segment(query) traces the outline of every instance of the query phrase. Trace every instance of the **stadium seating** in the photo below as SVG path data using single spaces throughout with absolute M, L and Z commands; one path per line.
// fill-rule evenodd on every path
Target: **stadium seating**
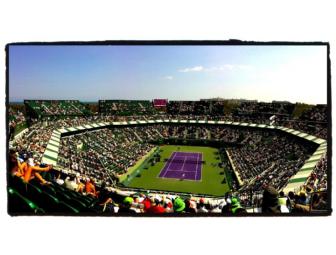
M 85 115 L 90 114 L 90 111 L 82 104 L 77 100 L 25 100 L 25 104 L 28 109 L 34 112 L 35 116 L 41 117 L 52 116 L 59 116 L 76 115 L 80 116 L 81 115 Z
M 8 108 L 8 112 L 9 120 L 10 123 L 13 122 L 17 125 L 18 125 L 26 121 L 25 113 L 16 107 L 14 107 L 10 105 Z
M 31 214 L 44 214 L 45 212 L 44 210 L 38 207 L 38 206 L 28 199 L 20 194 L 19 192 L 12 188 L 8 188 L 8 209 L 10 213 L 14 214 L 14 215 L 18 213 Z
M 26 116 L 23 106 L 19 104 L 14 104 L 16 105 L 9 105 L 8 109 L 8 113 L 9 123 L 8 122 L 9 128 L 9 135 L 11 140 L 13 139 L 16 134 L 18 134 L 27 127 Z
M 152 102 L 143 100 L 100 100 L 99 103 L 99 107 L 101 114 L 106 115 L 112 114 L 113 115 L 129 116 L 130 115 L 138 115 L 155 114 L 156 110 L 153 106 Z
M 310 177 L 308 181 L 307 182 L 307 186 L 311 188 L 313 190 L 322 191 L 327 190 L 328 181 L 327 180 L 328 175 L 327 174 L 327 155 L 324 155 L 315 167 L 313 172 L 312 172 Z
M 311 153 L 313 149 L 297 140 L 290 138 L 280 136 L 273 132 L 247 129 L 238 129 L 227 127 L 206 127 L 190 125 L 156 125 L 128 128 L 124 128 L 104 129 L 77 135 L 62 139 L 62 143 L 59 164 L 63 168 L 69 167 L 74 171 L 80 171 L 81 174 L 97 179 L 111 182 L 112 177 L 116 177 L 120 174 L 126 173 L 127 169 L 132 166 L 154 146 L 147 142 L 170 138 L 193 140 L 210 140 L 235 144 L 239 144 L 239 147 L 233 147 L 227 149 L 232 159 L 232 163 L 235 167 L 244 183 L 252 182 L 244 188 L 249 190 L 252 185 L 255 191 L 262 189 L 263 184 L 267 181 L 268 177 L 272 175 L 272 185 L 278 189 L 280 189 L 287 184 L 288 179 L 297 172 Z M 86 150 L 82 150 L 78 151 L 77 146 L 80 142 L 86 144 Z M 67 162 L 66 158 L 71 160 Z
M 15 213 L 36 214 L 63 214 L 70 213 L 68 214 L 88 213 L 97 212 L 91 208 L 97 202 L 94 198 L 82 195 L 77 192 L 69 190 L 55 183 L 47 186 L 43 186 L 37 182 L 24 183 L 21 178 L 10 176 L 8 178 L 8 189 L 9 193 L 13 198 L 9 198 L 9 205 L 8 209 L 10 213 L 17 214 Z
M 154 142 L 172 139 L 187 141 L 211 141 L 227 145 L 219 148 L 221 160 L 231 174 L 230 181 L 232 193 L 239 199 L 241 205 L 246 208 L 261 205 L 264 190 L 266 186 L 271 186 L 280 191 L 297 172 L 314 150 L 313 146 L 308 145 L 300 140 L 281 135 L 275 132 L 225 126 L 210 126 L 199 124 L 154 124 L 130 127 L 106 128 L 62 137 L 57 162 L 59 170 L 64 173 L 79 174 L 82 181 L 89 177 L 99 186 L 105 184 L 118 188 L 118 177 L 123 174 L 127 174 L 128 169 L 155 147 Z M 327 138 L 328 115 L 326 105 L 306 106 L 284 102 L 265 103 L 250 101 L 209 100 L 191 101 L 169 101 L 164 113 L 156 111 L 151 101 L 139 100 L 99 100 L 99 115 L 93 115 L 83 104 L 76 100 L 27 100 L 25 103 L 27 111 L 19 111 L 10 108 L 10 125 L 23 123 L 29 118 L 30 124 L 28 131 L 20 137 L 13 139 L 11 146 L 20 154 L 29 154 L 40 163 L 54 129 L 71 127 L 101 122 L 178 119 L 191 120 L 217 120 L 252 123 L 270 124 L 270 116 L 276 116 L 276 124 L 302 131 L 320 138 Z M 25 184 L 20 178 L 10 176 L 8 180 L 9 210 L 12 214 L 57 214 L 68 213 L 73 214 L 102 212 L 97 199 L 69 189 L 55 182 L 55 178 L 47 177 L 52 183 L 51 185 L 42 185 L 34 181 Z M 327 159 L 326 154 L 316 166 L 307 183 L 311 192 L 324 192 L 328 189 L 327 182 Z M 126 209 L 120 204 L 127 195 L 113 193 L 109 194 L 113 199 L 115 208 Z M 217 211 L 222 200 L 208 204 L 202 210 Z M 145 212 L 134 205 L 132 208 L 137 212 Z M 202 208 L 202 203 L 197 200 L 196 205 Z M 236 173 L 241 180 L 242 184 L 237 180 Z M 186 205 L 191 202 L 184 198 Z

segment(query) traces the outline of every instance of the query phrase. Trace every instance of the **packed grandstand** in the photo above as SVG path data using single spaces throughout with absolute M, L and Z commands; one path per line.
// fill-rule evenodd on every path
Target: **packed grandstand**
M 77 100 L 25 100 L 23 104 L 10 104 L 8 108 L 9 135 L 8 176 L 8 210 L 10 214 L 102 214 L 106 215 L 125 214 L 151 214 L 155 213 L 188 215 L 206 213 L 221 215 L 233 215 L 253 213 L 309 213 L 329 211 L 327 146 L 328 132 L 328 116 L 327 105 L 310 105 L 298 103 L 280 102 L 265 103 L 256 101 L 215 99 L 194 101 L 170 101 L 166 99 L 150 100 L 101 100 L 97 103 L 84 103 Z M 214 147 L 215 152 L 204 150 L 202 161 L 188 163 L 190 168 L 171 179 L 159 178 L 169 172 L 181 170 L 189 159 L 179 156 L 183 162 L 170 164 L 175 159 L 166 155 L 177 155 L 186 146 Z M 187 178 L 188 172 L 200 172 L 202 185 Z M 216 175 L 208 176 L 206 171 L 217 171 Z M 150 177 L 149 171 L 155 172 L 155 177 Z

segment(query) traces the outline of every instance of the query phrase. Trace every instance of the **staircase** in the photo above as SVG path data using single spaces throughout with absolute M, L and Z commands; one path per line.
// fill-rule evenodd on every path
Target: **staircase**
M 155 132 L 162 138 L 163 138 L 162 134 L 156 129 L 154 129 Z
M 133 131 L 134 134 L 140 142 L 143 142 L 142 138 L 140 138 L 140 136 L 135 132 L 137 131 Z

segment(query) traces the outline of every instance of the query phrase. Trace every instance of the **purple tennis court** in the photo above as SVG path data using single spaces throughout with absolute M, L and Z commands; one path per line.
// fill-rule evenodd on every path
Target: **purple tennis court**
M 201 179 L 202 161 L 202 153 L 186 152 L 173 152 L 171 156 L 167 161 L 165 165 L 161 171 L 158 177 L 165 178 L 184 179 L 197 181 Z

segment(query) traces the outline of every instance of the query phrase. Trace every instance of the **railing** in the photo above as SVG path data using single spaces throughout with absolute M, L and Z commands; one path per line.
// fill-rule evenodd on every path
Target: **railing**
M 183 196 L 187 197 L 188 196 L 197 197 L 202 198 L 200 197 L 212 198 L 216 198 L 221 199 L 219 198 L 224 198 L 224 196 L 217 196 L 205 194 L 201 194 L 197 193 L 197 194 L 185 192 L 177 192 L 158 190 L 152 189 L 134 188 L 119 186 L 116 187 L 119 189 L 125 191 L 133 191 L 137 193 L 153 193 L 169 195 L 178 196 Z

